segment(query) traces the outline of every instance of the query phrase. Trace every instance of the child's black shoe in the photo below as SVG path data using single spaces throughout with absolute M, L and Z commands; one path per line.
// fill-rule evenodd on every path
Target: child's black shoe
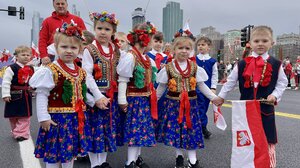
M 209 131 L 207 131 L 209 130 L 205 127 L 202 128 L 202 132 L 203 134 L 205 139 L 209 139 L 211 137 L 212 133 Z
M 197 160 L 195 164 L 191 164 L 189 160 L 188 162 L 188 168 L 202 168 L 200 165 L 199 161 Z
M 185 167 L 184 164 L 184 159 L 182 155 L 179 155 L 176 159 L 176 164 L 175 168 L 184 168 Z
M 144 161 L 142 157 L 140 155 L 136 161 L 136 166 L 140 168 L 150 168 Z
M 136 165 L 134 161 L 133 161 L 128 165 L 125 164 L 124 168 L 138 168 Z
M 105 162 L 101 164 L 100 168 L 112 168 L 109 164 L 108 162 Z

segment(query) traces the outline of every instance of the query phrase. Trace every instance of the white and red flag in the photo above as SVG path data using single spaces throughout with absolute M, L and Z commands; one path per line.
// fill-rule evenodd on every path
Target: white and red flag
M 231 167 L 234 168 L 270 168 L 270 161 L 268 149 L 268 145 L 267 141 L 263 127 L 262 122 L 260 107 L 260 103 L 255 100 L 242 100 L 238 101 L 232 101 L 232 137 L 233 139 L 232 144 Z
M 216 127 L 224 131 L 227 127 L 226 121 L 225 120 L 220 109 L 221 108 L 213 104 L 214 120 L 214 124 L 215 122 Z
M 33 59 L 34 58 L 39 58 L 39 54 L 40 54 L 37 46 L 32 42 L 31 48 L 32 52 Z

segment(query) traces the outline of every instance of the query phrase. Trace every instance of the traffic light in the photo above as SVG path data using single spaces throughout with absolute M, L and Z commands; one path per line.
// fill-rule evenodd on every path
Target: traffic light
M 19 13 L 20 11 L 20 20 L 24 20 L 25 16 L 25 10 L 23 6 L 21 6 L 20 9 Z
M 17 7 L 12 6 L 8 6 L 8 15 L 11 16 L 16 16 L 17 11 L 16 8 Z
M 241 46 L 244 47 L 245 47 L 247 42 L 248 42 L 249 39 L 247 39 L 247 27 L 246 27 L 242 29 L 241 30 Z

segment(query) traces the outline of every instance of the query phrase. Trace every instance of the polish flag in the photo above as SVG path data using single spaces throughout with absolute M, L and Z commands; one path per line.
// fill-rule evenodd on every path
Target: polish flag
M 214 124 L 215 122 L 216 127 L 224 131 L 227 127 L 226 121 L 225 120 L 220 109 L 221 108 L 213 104 L 214 120 Z
M 232 101 L 232 137 L 233 141 L 232 144 L 231 167 L 234 168 L 270 168 L 270 161 L 268 149 L 268 145 L 265 133 L 263 128 L 260 107 L 260 103 L 255 100 L 241 100 L 239 101 Z
M 40 53 L 39 54 L 38 47 L 32 42 L 31 48 L 32 52 L 33 59 L 34 58 L 38 58 Z

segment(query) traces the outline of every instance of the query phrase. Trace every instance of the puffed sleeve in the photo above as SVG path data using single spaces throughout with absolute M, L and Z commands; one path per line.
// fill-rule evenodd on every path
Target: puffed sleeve
M 94 63 L 93 59 L 88 49 L 85 49 L 83 54 L 82 61 L 82 67 L 86 72 L 87 73 L 86 82 L 88 88 L 92 93 L 94 97 L 95 101 L 97 101 L 104 97 L 105 97 L 101 92 L 98 87 L 96 83 L 93 74 L 94 66 L 93 62 Z
M 50 91 L 54 88 L 55 84 L 54 82 L 53 75 L 52 71 L 47 67 L 41 67 L 39 70 L 34 73 L 29 82 L 29 84 L 32 88 L 36 88 L 37 95 L 36 97 L 36 101 L 37 117 L 39 122 L 50 120 L 51 118 L 50 114 L 49 114 L 47 109 L 48 105 L 48 96 L 50 95 Z
M 11 87 L 11 82 L 14 75 L 14 73 L 11 68 L 12 67 L 7 67 L 5 70 L 2 82 L 2 98 L 9 97 L 11 97 L 10 93 Z
M 133 74 L 135 63 L 134 57 L 131 53 L 127 53 L 126 56 L 121 57 L 118 65 L 117 66 L 117 72 L 119 75 L 120 76 L 130 78 L 134 75 Z
M 203 68 L 198 66 L 197 69 L 196 75 L 196 79 L 197 83 L 200 82 L 204 82 L 208 80 L 208 76 L 206 72 Z
M 165 67 L 163 67 L 159 72 L 157 75 L 156 82 L 159 83 L 165 84 L 168 83 L 168 77 L 167 72 Z

